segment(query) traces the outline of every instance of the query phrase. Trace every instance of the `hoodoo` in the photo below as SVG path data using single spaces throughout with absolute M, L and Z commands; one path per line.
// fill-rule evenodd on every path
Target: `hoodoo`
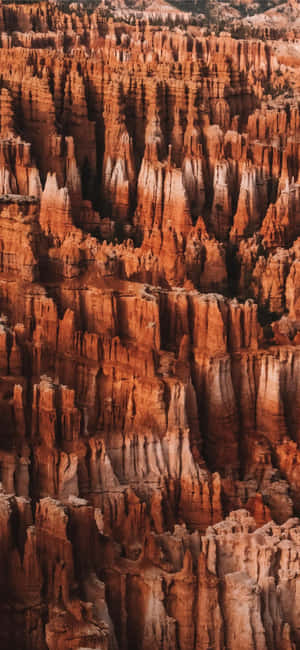
M 54 1 L 0 4 L 0 650 L 297 650 L 300 646 L 300 423 L 300 12 L 297 2 L 193 2 L 134 0 L 73 3 Z

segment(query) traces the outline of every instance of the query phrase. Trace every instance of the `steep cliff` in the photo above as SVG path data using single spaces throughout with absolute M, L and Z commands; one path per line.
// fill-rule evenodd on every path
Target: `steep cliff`
M 196 23 L 183 28 L 156 25 L 155 6 L 149 20 L 131 21 L 136 7 L 119 6 L 121 19 L 107 17 L 104 5 L 93 9 L 74 2 L 65 10 L 55 2 L 34 4 L 5 4 L 0 7 L 0 412 L 0 647 L 30 650 L 96 648 L 106 650 L 295 650 L 300 647 L 299 618 L 300 398 L 300 163 L 297 47 L 277 42 L 208 34 Z M 287 94 L 284 76 L 293 89 Z

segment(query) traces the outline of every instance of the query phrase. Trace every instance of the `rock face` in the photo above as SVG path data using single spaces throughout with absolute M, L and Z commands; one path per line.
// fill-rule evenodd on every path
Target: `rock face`
M 209 34 L 174 8 L 175 20 L 186 28 L 158 26 L 154 7 L 146 20 L 131 21 L 135 7 L 120 6 L 110 19 L 104 5 L 93 10 L 75 2 L 66 8 L 54 3 L 0 5 L 0 426 L 0 648 L 24 650 L 225 650 L 295 650 L 300 647 L 299 619 L 300 469 L 300 163 L 297 47 L 287 41 L 232 38 L 228 33 Z M 293 90 L 288 98 L 282 76 Z

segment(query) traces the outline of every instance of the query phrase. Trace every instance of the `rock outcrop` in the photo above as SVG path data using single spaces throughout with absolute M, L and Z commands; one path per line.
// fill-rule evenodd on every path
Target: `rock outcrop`
M 107 650 L 296 650 L 300 645 L 299 625 L 300 451 L 300 168 L 297 48 L 292 42 L 234 38 L 228 33 L 206 35 L 196 18 L 187 26 L 188 14 L 167 6 L 170 25 L 157 26 L 156 8 L 145 3 L 145 22 L 135 6 L 120 5 L 109 19 L 104 4 L 96 8 L 43 2 L 38 4 L 4 4 L 0 6 L 0 413 L 0 647 L 30 650 L 98 649 Z

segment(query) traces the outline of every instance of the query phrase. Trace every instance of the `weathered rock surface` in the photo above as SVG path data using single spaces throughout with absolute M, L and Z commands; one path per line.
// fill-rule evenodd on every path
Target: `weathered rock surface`
M 297 55 L 285 59 L 276 42 L 208 35 L 195 24 L 183 29 L 106 18 L 104 6 L 90 11 L 76 2 L 65 12 L 58 4 L 0 5 L 0 500 L 0 648 L 24 650 L 96 649 L 109 650 L 295 650 L 299 647 L 300 441 L 300 166 Z M 284 96 L 282 73 L 293 86 L 294 97 Z M 282 94 L 271 101 L 270 88 Z

